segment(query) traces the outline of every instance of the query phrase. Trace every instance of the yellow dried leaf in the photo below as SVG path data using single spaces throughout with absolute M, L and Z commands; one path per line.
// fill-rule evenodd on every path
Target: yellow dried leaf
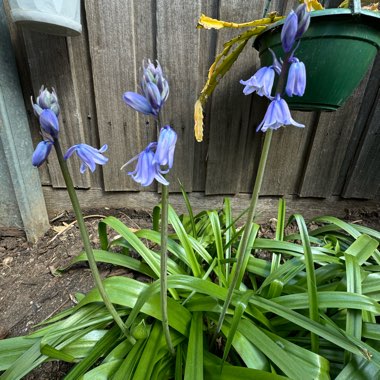
M 203 113 L 202 104 L 200 100 L 198 99 L 195 104 L 194 111 L 194 123 L 195 121 L 194 129 L 195 137 L 198 142 L 201 142 L 203 139 Z
M 214 29 L 218 30 L 224 28 L 239 28 L 259 26 L 264 26 L 272 23 L 282 19 L 282 16 L 278 16 L 278 12 L 272 12 L 268 14 L 268 17 L 243 23 L 237 23 L 224 21 L 212 18 L 202 14 L 198 22 L 197 28 Z
M 317 0 L 303 0 L 299 1 L 302 3 L 303 2 L 306 6 L 308 11 L 311 12 L 309 11 L 319 10 L 323 10 L 324 8 L 321 3 Z

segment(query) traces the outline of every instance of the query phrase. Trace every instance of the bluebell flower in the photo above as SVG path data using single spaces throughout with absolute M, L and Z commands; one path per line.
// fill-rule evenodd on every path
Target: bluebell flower
M 50 140 L 44 140 L 39 143 L 36 148 L 33 154 L 32 159 L 32 165 L 36 167 L 38 167 L 42 165 L 46 160 L 52 148 L 53 144 L 54 143 Z
M 143 73 L 141 81 L 141 87 L 142 95 L 134 92 L 128 92 L 124 93 L 123 98 L 126 104 L 141 113 L 158 117 L 159 113 L 169 94 L 169 88 L 167 80 L 163 77 L 162 69 L 158 62 L 156 67 L 149 59 L 147 64 L 145 61 L 143 64 Z
M 306 71 L 304 63 L 299 61 L 297 58 L 293 57 L 291 60 L 291 64 L 289 70 L 286 87 L 285 91 L 287 95 L 291 97 L 294 95 L 299 96 L 303 96 L 305 91 L 306 85 Z
M 155 154 L 154 150 L 158 147 L 156 142 L 152 142 L 140 153 L 125 164 L 123 165 L 122 169 L 133 161 L 137 160 L 137 164 L 135 170 L 128 173 L 135 181 L 145 187 L 151 185 L 154 179 L 155 179 L 162 184 L 167 186 L 170 183 L 162 176 L 166 173 L 161 169 L 159 164 L 154 162 Z
M 269 129 L 275 130 L 283 126 L 291 125 L 302 128 L 305 127 L 303 124 L 298 123 L 292 119 L 289 108 L 285 100 L 281 98 L 279 94 L 278 93 L 274 99 L 271 102 L 267 110 L 263 120 L 257 128 L 257 131 L 262 130 L 260 131 L 265 132 Z
M 83 143 L 79 144 L 73 146 L 68 149 L 64 156 L 65 161 L 75 152 L 81 161 L 80 172 L 82 174 L 85 172 L 87 167 L 93 172 L 94 172 L 96 168 L 96 164 L 100 165 L 104 165 L 108 162 L 108 158 L 102 155 L 108 148 L 107 144 L 103 145 L 100 149 L 93 148 L 93 147 Z
M 53 87 L 51 92 L 42 86 L 40 90 L 39 91 L 39 97 L 38 95 L 36 104 L 32 103 L 33 108 L 36 116 L 39 117 L 43 110 L 47 109 L 51 109 L 56 115 L 57 116 L 59 115 L 60 109 L 57 95 Z
M 54 139 L 58 137 L 59 129 L 59 122 L 57 117 L 55 113 L 50 109 L 43 109 L 39 116 L 39 120 L 41 128 L 47 133 L 51 135 Z
M 291 51 L 295 42 L 298 29 L 298 18 L 296 13 L 295 13 L 292 9 L 286 18 L 281 32 L 281 38 L 283 50 L 287 53 Z
M 177 139 L 177 135 L 175 131 L 168 125 L 162 127 L 160 132 L 155 154 L 154 156 L 153 163 L 157 163 L 162 166 L 166 166 L 168 167 L 167 171 L 172 168 L 173 164 L 174 156 L 175 146 Z
M 245 85 L 243 92 L 246 95 L 256 92 L 259 96 L 265 96 L 270 98 L 275 76 L 275 72 L 271 65 L 270 67 L 263 67 L 258 70 L 252 77 L 245 81 L 240 79 L 241 84 Z
M 302 4 L 297 7 L 297 8 L 295 12 L 297 16 L 298 22 L 298 26 L 296 35 L 296 39 L 300 38 L 306 31 L 308 28 L 310 24 L 310 12 L 307 11 L 307 7 L 306 4 Z
M 157 115 L 156 111 L 152 108 L 148 100 L 143 96 L 137 93 L 133 92 L 125 92 L 123 95 L 123 99 L 126 104 L 137 111 L 147 115 L 157 116 Z
M 245 85 L 243 92 L 246 96 L 256 91 L 259 96 L 265 96 L 271 99 L 271 94 L 275 77 L 275 73 L 280 74 L 282 67 L 275 54 L 270 48 L 269 50 L 273 57 L 273 64 L 268 67 L 263 67 L 258 70 L 252 77 L 245 81 L 241 80 L 240 81 L 241 84 Z

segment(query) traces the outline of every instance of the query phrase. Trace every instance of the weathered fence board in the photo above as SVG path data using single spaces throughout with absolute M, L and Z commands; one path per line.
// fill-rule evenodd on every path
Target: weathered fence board
M 315 113 L 293 112 L 292 116 L 296 121 L 305 125 L 305 128 L 300 128 L 288 127 L 282 128 L 273 135 L 271 147 L 267 162 L 266 175 L 263 180 L 261 195 L 275 195 L 298 194 L 298 190 L 300 178 L 302 178 L 306 159 L 310 148 L 309 143 L 314 129 L 318 127 L 315 123 Z M 294 149 L 288 149 L 291 145 Z
M 380 90 L 379 90 L 373 114 L 370 120 L 362 141 L 358 154 L 344 193 L 344 197 L 355 198 L 361 198 L 372 199 L 379 195 L 380 185 L 380 129 Z
M 252 52 L 248 45 L 227 75 L 220 83 L 212 98 L 211 115 L 209 126 L 209 147 L 207 165 L 206 194 L 238 193 L 241 174 L 245 172 L 243 161 L 245 141 L 250 130 L 254 128 L 250 115 L 252 96 L 242 96 L 243 86 L 239 83 L 239 79 L 248 79 L 259 68 L 259 60 L 257 55 Z M 264 2 L 256 2 L 236 0 L 220 1 L 219 18 L 223 20 L 239 22 L 243 20 L 261 18 L 264 8 Z M 236 30 L 221 30 L 217 34 L 217 52 L 221 52 L 226 41 L 237 35 Z
M 37 32 L 24 32 L 24 36 L 30 71 L 31 79 L 34 91 L 34 96 L 36 97 L 42 84 L 48 87 L 54 87 L 58 94 L 61 108 L 63 111 L 60 116 L 61 124 L 60 142 L 64 149 L 76 144 L 84 139 L 83 124 L 79 118 L 77 99 L 74 94 L 74 89 L 73 78 L 68 55 L 66 38 L 48 35 Z M 63 187 L 65 186 L 54 151 L 48 161 L 51 182 L 54 187 Z M 77 187 L 86 188 L 90 186 L 89 178 L 88 174 L 80 175 L 77 164 L 71 159 L 68 164 L 72 174 L 74 183 Z
M 122 100 L 122 96 L 125 91 L 136 91 L 138 84 L 138 69 L 143 58 L 154 55 L 153 48 L 152 16 L 152 2 L 147 0 L 137 1 L 100 1 L 96 2 L 85 0 L 90 48 L 93 69 L 93 74 L 100 140 L 101 144 L 108 144 L 113 159 L 104 167 L 104 187 L 106 191 L 114 191 L 135 190 L 140 189 L 120 168 L 127 160 L 135 155 L 145 146 L 147 129 L 138 115 L 134 110 L 128 109 Z
M 169 2 L 162 0 L 157 0 L 157 48 L 158 58 L 169 78 L 170 88 L 170 96 L 163 109 L 162 120 L 174 127 L 178 135 L 175 158 L 177 163 L 168 176 L 172 191 L 178 190 L 179 186 L 175 178 L 179 178 L 188 191 L 192 191 L 194 159 L 193 107 L 195 99 L 194 98 L 200 82 L 204 78 L 199 78 L 198 64 L 199 64 L 198 56 L 205 47 L 200 46 L 199 34 L 195 27 L 202 10 L 202 0 L 187 2 L 180 0 L 173 0 Z M 186 18 L 178 17 L 179 14 L 186 14 Z
M 73 78 L 74 94 L 78 106 L 77 110 L 79 123 L 83 125 L 84 133 L 84 141 L 77 141 L 82 142 L 98 148 L 100 144 L 97 127 L 98 127 L 93 86 L 93 76 L 89 49 L 88 38 L 87 23 L 84 5 L 82 2 L 82 10 L 81 14 L 82 24 L 82 34 L 74 38 L 67 38 L 68 55 Z M 92 187 L 103 188 L 101 172 L 103 171 L 100 169 L 95 171 L 90 177 Z
M 355 91 L 353 95 L 347 100 L 346 104 L 337 111 L 332 113 L 326 112 L 322 112 L 315 135 L 310 148 L 310 153 L 307 166 L 300 193 L 301 197 L 325 197 L 332 195 L 339 172 L 342 165 L 345 153 L 350 140 L 352 131 L 359 112 L 361 103 L 363 99 L 363 93 L 368 81 L 368 76 L 365 77 L 359 87 Z
M 197 30 L 198 40 L 198 47 L 197 51 L 193 50 L 193 54 L 196 54 L 197 58 L 197 78 L 196 76 L 197 84 L 196 93 L 191 96 L 195 103 L 196 96 L 201 92 L 207 77 L 209 68 L 214 60 L 216 52 L 216 45 L 217 31 L 213 30 L 203 31 L 205 30 Z M 192 186 L 194 191 L 205 191 L 206 169 L 206 165 L 208 152 L 209 130 L 207 127 L 204 132 L 204 139 L 202 143 L 195 143 L 194 150 L 194 157 L 193 182 Z M 207 0 L 202 2 L 202 6 L 201 13 L 208 15 L 209 17 L 216 18 L 218 17 L 218 8 L 217 6 L 218 0 Z M 205 125 L 209 125 L 211 109 L 211 101 L 204 106 L 205 121 L 204 119 Z M 191 105 L 191 112 L 193 111 L 194 105 Z M 191 124 L 193 122 L 193 118 L 191 116 Z M 193 124 L 191 128 L 193 131 Z
M 371 116 L 378 106 L 376 106 L 376 100 L 380 86 L 380 53 L 378 53 L 374 63 L 368 84 L 363 96 L 363 100 L 360 111 L 353 130 L 350 142 L 347 146 L 345 157 L 340 171 L 338 181 L 333 193 L 338 194 L 342 194 L 343 197 L 350 196 L 344 192 L 344 187 L 348 186 L 347 181 L 352 172 L 352 167 L 357 164 L 355 161 L 361 148 L 361 142 L 365 137 Z M 367 197 L 367 187 L 362 185 L 360 195 L 357 192 L 357 196 L 364 198 Z M 375 173 L 373 166 L 364 168 L 362 169 L 369 175 Z M 380 164 L 380 153 L 378 150 L 377 155 L 377 163 Z M 380 120 L 377 118 L 377 127 L 380 127 Z M 373 120 L 376 124 L 376 119 Z M 380 197 L 378 195 L 373 197 Z
M 165 1 L 161 0 L 98 1 L 82 0 L 82 36 L 67 39 L 29 32 L 19 33 L 15 27 L 11 28 L 27 109 L 31 110 L 28 100 L 32 92 L 36 95 L 41 84 L 57 87 L 62 107 L 61 141 L 64 149 L 75 143 L 84 142 L 97 146 L 107 143 L 109 163 L 90 177 L 79 175 L 77 158 L 69 161 L 77 188 L 89 188 L 87 204 L 102 194 L 112 203 L 118 204 L 123 196 L 156 199 L 157 184 L 144 188 L 133 182 L 120 167 L 156 138 L 156 125 L 152 118 L 140 115 L 123 103 L 122 96 L 125 91 L 138 91 L 141 64 L 144 58 L 159 59 L 170 84 L 170 96 L 163 109 L 162 122 L 172 125 L 179 134 L 174 166 L 168 177 L 171 183 L 171 192 L 179 192 L 178 177 L 188 192 L 203 192 L 207 195 L 248 193 L 252 191 L 264 134 L 255 132 L 265 113 L 268 100 L 255 96 L 244 96 L 239 80 L 250 78 L 259 67 L 259 58 L 250 41 L 229 73 L 224 77 L 204 108 L 205 118 L 204 142 L 198 144 L 193 137 L 193 117 L 194 103 L 207 77 L 208 68 L 227 40 L 239 34 L 240 30 L 195 30 L 198 18 L 202 13 L 223 20 L 241 22 L 262 17 L 266 1 L 224 0 Z M 290 127 L 282 128 L 274 134 L 261 194 L 267 196 L 298 195 L 302 197 L 321 197 L 329 199 L 334 195 L 346 197 L 378 199 L 379 165 L 378 138 L 379 114 L 380 54 L 371 72 L 345 106 L 335 113 L 312 113 L 292 112 L 293 118 L 306 125 L 305 129 Z M 60 197 L 64 193 L 53 188 L 64 186 L 54 155 L 40 171 L 42 182 Z M 272 0 L 269 10 L 285 14 L 297 4 L 297 0 Z M 30 121 L 34 144 L 38 142 L 36 118 L 32 114 Z M 66 200 L 60 199 L 57 204 L 65 204 Z M 138 191 L 146 194 L 129 194 Z M 113 192 L 124 192 L 118 196 Z M 133 170 L 133 164 L 126 170 Z

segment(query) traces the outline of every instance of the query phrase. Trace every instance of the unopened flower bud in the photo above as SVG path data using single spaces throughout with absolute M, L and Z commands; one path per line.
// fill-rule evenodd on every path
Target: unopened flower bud
M 298 20 L 298 27 L 296 35 L 296 39 L 300 38 L 306 31 L 308 28 L 310 24 L 310 12 L 307 11 L 307 8 L 305 4 L 300 4 L 302 5 L 298 6 L 295 12 L 297 16 Z

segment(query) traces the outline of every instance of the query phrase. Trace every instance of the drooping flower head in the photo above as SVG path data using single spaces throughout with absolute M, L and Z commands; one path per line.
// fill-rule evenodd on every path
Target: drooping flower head
M 245 81 L 240 79 L 241 84 L 245 85 L 243 92 L 246 95 L 256 92 L 259 96 L 266 96 L 267 98 L 271 98 L 271 94 L 275 77 L 275 73 L 280 74 L 281 72 L 281 64 L 277 59 L 273 51 L 269 49 L 273 57 L 273 64 L 267 68 L 266 66 L 259 69 L 252 77 Z
M 49 140 L 44 140 L 39 143 L 36 148 L 33 154 L 32 159 L 32 165 L 36 167 L 38 167 L 42 165 L 46 160 L 51 150 L 53 145 L 53 141 Z
M 87 167 L 93 172 L 94 172 L 96 168 L 96 164 L 100 165 L 104 165 L 108 162 L 108 158 L 103 155 L 103 154 L 108 148 L 107 144 L 103 145 L 100 149 L 93 148 L 93 147 L 83 143 L 79 144 L 73 146 L 68 149 L 64 156 L 65 161 L 75 152 L 81 161 L 80 172 L 82 175 L 86 171 Z
M 270 97 L 274 81 L 275 75 L 275 71 L 270 67 L 261 67 L 252 77 L 245 81 L 240 79 L 240 83 L 244 85 L 243 93 L 246 95 L 256 92 L 259 96 L 263 96 Z
M 285 91 L 288 96 L 291 97 L 294 95 L 299 96 L 303 96 L 305 91 L 306 85 L 306 69 L 304 63 L 299 61 L 299 59 L 295 57 L 290 58 L 291 64 L 289 69 L 286 87 Z
M 51 109 L 47 108 L 48 109 L 43 109 L 39 116 L 39 119 L 40 125 L 44 132 L 48 133 L 50 135 L 55 139 L 58 137 L 59 129 L 59 123 L 58 119 L 56 115 Z
M 175 146 L 177 139 L 177 134 L 168 124 L 161 129 L 157 145 L 156 150 L 153 161 L 153 163 L 157 163 L 162 166 L 166 166 L 168 167 L 167 171 L 172 168 L 173 164 L 174 156 Z
M 32 105 L 36 116 L 39 117 L 43 110 L 48 109 L 52 110 L 55 114 L 57 116 L 59 115 L 60 111 L 60 109 L 57 95 L 53 87 L 51 93 L 46 87 L 45 89 L 43 85 L 39 91 L 39 94 L 36 103 L 33 103 L 33 99 L 32 101 Z
M 143 63 L 143 73 L 141 81 L 141 89 L 142 95 L 134 92 L 128 92 L 124 93 L 123 98 L 126 104 L 137 111 L 147 115 L 151 115 L 158 118 L 159 113 L 169 94 L 169 88 L 167 80 L 164 78 L 161 66 L 157 61 L 157 67 L 149 60 Z
M 154 162 L 155 154 L 154 150 L 158 147 L 156 142 L 152 142 L 140 153 L 125 164 L 123 165 L 122 169 L 133 161 L 137 160 L 137 164 L 135 170 L 128 173 L 135 181 L 145 187 L 151 185 L 154 179 L 155 179 L 162 184 L 167 186 L 169 183 L 163 176 L 166 172 L 160 169 L 160 165 L 156 162 Z
M 281 97 L 278 93 L 274 99 L 273 99 L 269 105 L 263 120 L 257 128 L 257 131 L 262 130 L 260 131 L 265 132 L 269 129 L 275 130 L 283 126 L 291 125 L 302 128 L 305 127 L 303 124 L 298 123 L 292 119 L 288 105 L 285 100 L 281 98 Z

